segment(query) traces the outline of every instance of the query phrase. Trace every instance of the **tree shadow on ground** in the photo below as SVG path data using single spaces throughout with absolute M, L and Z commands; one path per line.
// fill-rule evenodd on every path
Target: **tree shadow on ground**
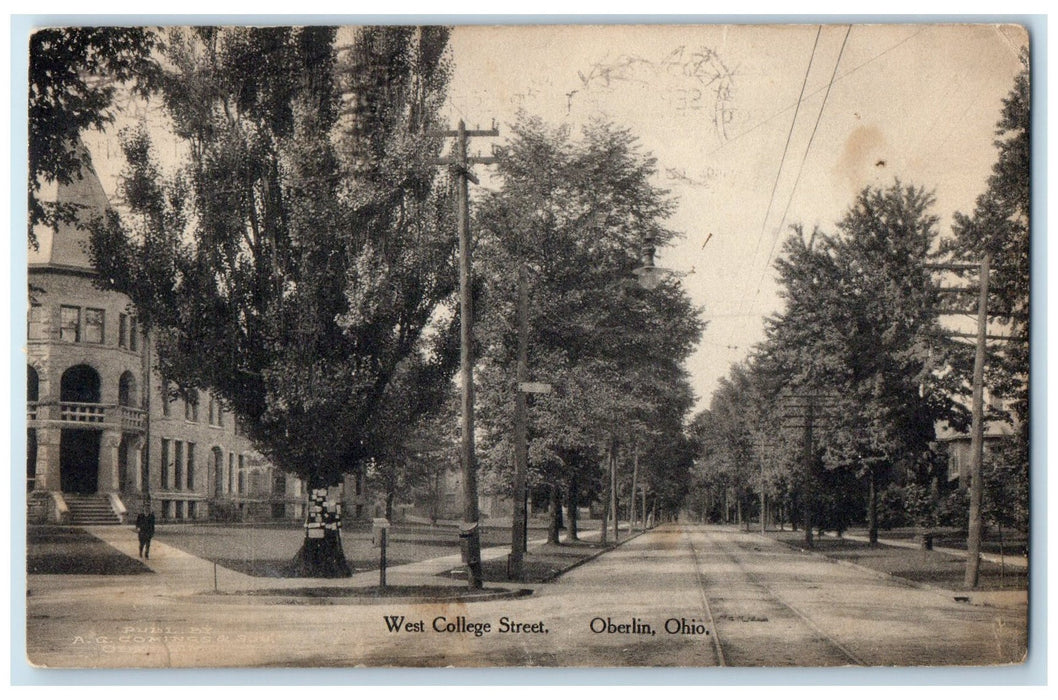
M 130 575 L 155 573 L 142 562 L 126 555 L 80 528 L 60 528 L 56 527 L 32 528 L 27 531 L 27 574 L 42 575 Z

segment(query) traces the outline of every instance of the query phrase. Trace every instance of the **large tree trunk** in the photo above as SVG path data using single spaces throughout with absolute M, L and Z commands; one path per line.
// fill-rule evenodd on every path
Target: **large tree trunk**
M 647 490 L 645 484 L 641 490 L 641 519 L 643 530 L 647 529 Z
M 639 469 L 638 450 L 638 443 L 634 446 L 633 457 L 633 473 L 630 493 L 629 510 L 630 533 L 634 530 L 636 523 L 636 495 Z
M 806 497 L 803 512 L 803 521 L 804 543 L 807 548 L 814 548 L 813 534 L 812 527 L 813 526 L 811 508 Z
M 547 541 L 548 544 L 559 544 L 559 533 L 561 526 L 561 505 L 560 488 L 555 484 L 549 485 L 549 523 Z
M 315 485 L 309 488 L 307 499 L 307 508 L 305 526 L 305 538 L 301 547 L 294 560 L 295 575 L 299 577 L 312 578 L 338 578 L 351 576 L 352 572 L 344 553 L 340 534 L 341 522 L 339 497 L 340 487 L 335 485 L 330 487 Z
M 608 541 L 608 535 L 607 530 L 610 512 L 610 495 L 609 491 L 610 487 L 610 482 L 608 477 L 605 482 L 605 490 L 603 500 L 603 511 L 601 527 L 601 532 L 599 542 L 605 545 Z
M 617 454 L 616 449 L 612 449 L 611 453 L 610 476 L 611 485 L 610 489 L 611 499 L 611 506 L 610 510 L 613 518 L 613 534 L 615 544 L 619 542 L 619 509 L 618 494 L 617 471 Z
M 385 518 L 392 522 L 393 518 L 393 507 L 394 499 L 395 495 L 393 491 L 388 491 L 386 495 L 385 502 Z
M 578 524 L 578 514 L 577 510 L 578 492 L 576 477 L 572 477 L 569 481 L 567 492 L 567 504 L 568 538 L 569 541 L 579 541 Z
M 878 544 L 877 497 L 877 488 L 875 472 L 873 466 L 868 468 L 869 491 L 868 516 L 868 523 L 869 543 L 873 546 Z

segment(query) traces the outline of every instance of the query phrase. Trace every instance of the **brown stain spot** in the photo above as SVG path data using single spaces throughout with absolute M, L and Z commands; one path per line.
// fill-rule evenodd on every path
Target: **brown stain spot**
M 888 179 L 889 175 L 886 166 L 890 147 L 882 131 L 876 126 L 856 126 L 846 139 L 841 153 L 833 169 L 834 184 L 846 187 L 851 195 L 858 193 L 862 188 L 883 178 Z

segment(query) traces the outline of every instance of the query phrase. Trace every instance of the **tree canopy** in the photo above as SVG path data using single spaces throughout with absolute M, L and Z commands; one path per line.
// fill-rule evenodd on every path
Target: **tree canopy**
M 776 264 L 785 308 L 767 320 L 766 340 L 757 347 L 753 362 L 735 369 L 714 396 L 707 420 L 710 432 L 703 440 L 710 469 L 726 474 L 724 483 L 741 494 L 749 481 L 759 493 L 760 476 L 750 477 L 764 461 L 781 467 L 787 475 L 771 479 L 773 490 L 792 489 L 789 494 L 805 511 L 805 522 L 847 523 L 849 507 L 859 514 L 863 507 L 847 503 L 833 490 L 847 488 L 851 479 L 868 476 L 873 490 L 875 479 L 897 473 L 902 480 L 918 481 L 932 477 L 934 428 L 938 420 L 952 417 L 952 403 L 939 369 L 946 365 L 937 322 L 938 293 L 928 268 L 939 235 L 931 194 L 898 181 L 891 186 L 861 190 L 832 235 L 817 229 L 808 235 L 796 225 Z M 802 448 L 768 459 L 778 435 L 786 445 L 805 443 Z
M 68 184 L 79 175 L 86 162 L 86 152 L 78 146 L 81 134 L 88 129 L 101 129 L 114 120 L 113 102 L 120 85 L 128 85 L 136 94 L 146 95 L 153 87 L 159 70 L 152 54 L 157 38 L 153 30 L 141 28 L 100 27 L 41 28 L 31 35 L 29 51 L 28 142 L 28 239 L 31 247 L 38 246 L 33 227 L 43 224 L 54 226 L 60 221 L 75 222 L 77 213 L 41 197 L 41 188 L 48 182 Z
M 143 128 L 125 133 L 124 148 L 129 165 L 120 187 L 130 214 L 111 213 L 93 234 L 93 259 L 108 287 L 128 294 L 157 346 L 161 373 L 180 386 L 209 388 L 245 421 L 256 446 L 279 467 L 303 478 L 314 488 L 339 483 L 342 475 L 387 452 L 386 441 L 398 438 L 391 424 L 434 407 L 450 380 L 455 358 L 451 323 L 434 322 L 438 307 L 451 302 L 456 283 L 447 181 L 430 164 L 441 145 L 423 134 L 434 122 L 447 85 L 446 29 L 381 27 L 361 29 L 350 52 L 336 54 L 333 27 L 219 28 L 172 29 L 163 48 L 167 69 L 160 79 L 162 99 L 188 155 L 176 171 L 168 174 L 155 158 L 150 136 Z
M 514 403 L 517 318 L 515 311 L 517 269 L 523 265 L 529 270 L 529 375 L 532 380 L 552 383 L 555 393 L 534 398 L 530 411 L 530 465 L 538 480 L 559 487 L 578 477 L 590 489 L 604 455 L 618 443 L 644 447 L 662 431 L 670 438 L 679 433 L 693 399 L 683 362 L 695 346 L 704 325 L 677 279 L 650 291 L 639 288 L 632 278 L 647 233 L 663 245 L 678 235 L 664 225 L 675 204 L 666 192 L 651 184 L 656 168 L 654 159 L 640 151 L 632 133 L 605 123 L 590 123 L 576 139 L 567 129 L 551 127 L 527 116 L 513 127 L 513 137 L 499 150 L 501 189 L 484 197 L 478 206 L 479 258 L 486 284 L 479 333 L 482 355 L 480 377 L 485 464 L 506 474 L 511 454 L 510 437 Z

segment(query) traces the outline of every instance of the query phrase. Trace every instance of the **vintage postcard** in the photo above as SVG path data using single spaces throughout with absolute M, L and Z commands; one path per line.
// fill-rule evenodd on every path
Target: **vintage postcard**
M 38 27 L 28 37 L 26 421 L 26 655 L 40 669 L 410 667 L 952 667 L 1022 665 L 1029 654 L 1029 279 L 1032 56 L 1027 28 L 1006 24 L 827 24 L 758 25 Z

